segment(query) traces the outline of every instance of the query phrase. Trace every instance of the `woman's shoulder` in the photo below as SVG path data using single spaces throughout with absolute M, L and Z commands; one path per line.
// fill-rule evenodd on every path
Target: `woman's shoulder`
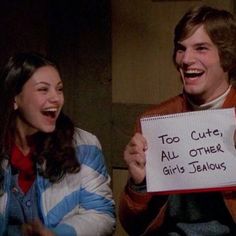
M 93 169 L 100 170 L 103 175 L 107 175 L 106 169 L 104 165 L 104 158 L 101 146 L 99 141 L 95 135 L 89 132 L 79 128 L 75 128 L 74 138 L 75 146 L 77 157 L 79 158 L 79 162 L 83 165 L 89 166 L 89 167 Z
M 79 145 L 88 145 L 97 146 L 100 150 L 101 148 L 101 146 L 99 141 L 97 137 L 93 134 L 87 131 L 77 127 L 75 128 L 74 137 L 74 141 L 76 146 Z

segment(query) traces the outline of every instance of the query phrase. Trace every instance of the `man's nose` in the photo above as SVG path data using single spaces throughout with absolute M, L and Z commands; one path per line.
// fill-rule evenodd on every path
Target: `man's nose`
M 186 49 L 183 55 L 182 62 L 182 63 L 186 65 L 190 65 L 190 64 L 194 63 L 195 59 L 195 52 L 194 54 L 193 50 L 189 49 Z

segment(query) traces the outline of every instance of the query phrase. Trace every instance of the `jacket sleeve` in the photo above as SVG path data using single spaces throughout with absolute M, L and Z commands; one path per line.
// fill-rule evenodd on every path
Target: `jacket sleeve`
M 56 235 L 73 235 L 82 236 L 86 235 L 101 236 L 112 235 L 115 228 L 115 207 L 111 189 L 110 186 L 110 177 L 106 168 L 103 155 L 100 144 L 95 136 L 85 131 L 80 130 L 78 138 L 79 140 L 76 145 L 76 153 L 80 162 L 81 166 L 79 177 L 80 186 L 79 191 L 79 197 L 75 193 L 75 198 L 79 198 L 79 202 L 78 206 L 72 209 L 70 213 L 65 216 L 57 226 L 51 229 Z
M 128 182 L 123 192 L 120 197 L 119 210 L 119 218 L 122 225 L 126 231 L 130 235 L 141 235 L 145 234 L 154 223 L 155 227 L 161 225 L 165 210 L 164 209 L 165 204 L 167 201 L 167 196 L 156 196 L 146 192 L 146 189 L 141 191 L 137 190 L 137 191 L 130 185 L 131 181 L 128 180 Z M 141 132 L 140 117 L 136 121 L 135 132 Z
M 157 226 L 162 224 L 162 220 L 164 216 L 164 212 L 163 209 L 167 200 L 167 196 L 156 196 L 146 192 L 137 192 L 131 189 L 127 184 L 123 192 L 120 197 L 119 212 L 119 218 L 122 225 L 126 231 L 130 235 L 141 235 L 145 232 L 154 224 Z

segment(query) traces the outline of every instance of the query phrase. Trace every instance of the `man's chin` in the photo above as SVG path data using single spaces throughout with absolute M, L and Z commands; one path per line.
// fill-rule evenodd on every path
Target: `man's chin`
M 200 95 L 200 93 L 199 88 L 198 90 L 195 86 L 195 88 L 192 86 L 184 86 L 184 91 L 187 95 L 192 96 L 196 96 Z

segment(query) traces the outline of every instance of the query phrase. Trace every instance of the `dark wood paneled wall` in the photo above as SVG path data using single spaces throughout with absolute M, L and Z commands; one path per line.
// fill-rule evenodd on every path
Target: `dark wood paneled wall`
M 76 125 L 97 135 L 101 142 L 103 147 L 107 163 L 110 167 L 111 147 L 110 138 L 111 134 L 111 38 L 110 1 L 106 0 L 73 0 L 69 1 L 43 0 L 38 1 L 26 0 L 2 0 L 0 4 L 0 67 L 4 64 L 9 56 L 20 51 L 36 51 L 46 54 L 58 63 L 65 83 L 65 93 L 66 101 L 64 110 L 72 117 Z

